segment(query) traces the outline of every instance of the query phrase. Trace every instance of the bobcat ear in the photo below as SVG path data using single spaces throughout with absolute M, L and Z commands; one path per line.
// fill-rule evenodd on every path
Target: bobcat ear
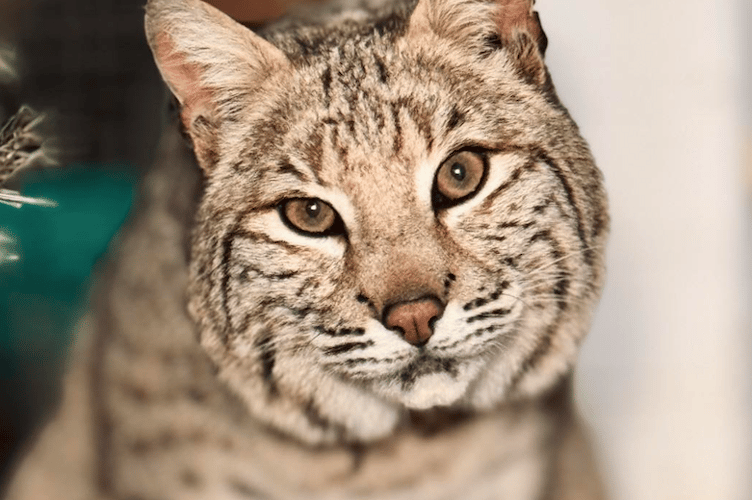
M 182 121 L 193 143 L 195 153 L 201 167 L 208 172 L 217 161 L 216 149 L 217 130 L 220 123 L 237 112 L 237 103 L 256 89 L 273 72 L 288 66 L 290 62 L 280 50 L 215 8 L 199 0 L 150 0 L 146 6 L 145 27 L 147 39 L 162 77 L 180 104 Z
M 473 53 L 482 56 L 499 49 L 506 50 L 508 58 L 514 63 L 519 73 L 526 81 L 542 86 L 547 85 L 548 77 L 543 59 L 547 45 L 547 39 L 541 25 L 538 14 L 533 10 L 534 0 L 420 0 L 411 16 L 408 33 L 413 36 L 420 36 L 430 31 L 442 38 L 449 39 Z

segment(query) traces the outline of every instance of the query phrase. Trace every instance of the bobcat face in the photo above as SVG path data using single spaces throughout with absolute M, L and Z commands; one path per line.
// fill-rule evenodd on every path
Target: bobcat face
M 294 40 L 267 35 L 282 51 L 195 1 L 190 16 L 207 17 L 236 44 L 245 39 L 243 58 L 256 51 L 250 64 L 232 61 L 239 69 L 228 77 L 208 61 L 191 60 L 176 45 L 202 42 L 199 34 L 182 35 L 175 29 L 151 32 L 152 47 L 169 84 L 183 104 L 183 118 L 208 179 L 194 234 L 190 305 L 202 343 L 224 377 L 244 398 L 255 415 L 308 441 L 345 437 L 372 439 L 393 428 L 401 408 L 421 409 L 450 405 L 480 409 L 548 387 L 571 366 L 602 282 L 602 243 L 607 225 L 600 176 L 574 124 L 557 100 L 542 62 L 541 32 L 512 36 L 493 14 L 494 6 L 434 0 L 422 2 L 401 20 L 405 27 L 385 33 L 376 26 L 355 25 L 352 32 L 332 34 L 303 30 Z M 185 75 L 193 72 L 205 86 L 185 85 Z M 476 15 L 479 23 L 459 22 Z

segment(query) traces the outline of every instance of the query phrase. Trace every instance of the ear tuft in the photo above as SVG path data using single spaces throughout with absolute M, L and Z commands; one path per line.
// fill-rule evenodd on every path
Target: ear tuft
M 199 0 L 150 0 L 146 6 L 145 27 L 147 39 L 162 77 L 180 104 L 182 121 L 192 141 L 199 163 L 208 171 L 216 160 L 215 147 L 217 131 L 221 122 L 231 117 L 237 110 L 236 103 L 256 90 L 271 73 L 288 67 L 288 59 L 280 50 L 215 8 Z

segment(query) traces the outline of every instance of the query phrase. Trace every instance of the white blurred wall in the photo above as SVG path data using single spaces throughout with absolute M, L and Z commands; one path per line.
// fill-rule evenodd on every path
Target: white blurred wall
M 549 38 L 548 64 L 561 97 L 579 123 L 605 176 L 611 202 L 612 230 L 608 251 L 609 277 L 592 333 L 584 345 L 578 372 L 579 395 L 585 415 L 592 423 L 615 500 L 744 500 L 752 498 L 752 369 L 752 329 L 749 319 L 750 234 L 749 187 L 743 165 L 751 107 L 743 85 L 752 55 L 748 45 L 750 0 L 539 0 L 536 5 Z

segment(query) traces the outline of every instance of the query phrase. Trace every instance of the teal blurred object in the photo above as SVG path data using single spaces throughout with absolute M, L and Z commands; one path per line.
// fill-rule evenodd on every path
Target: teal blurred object
M 0 263 L 0 381 L 31 377 L 36 373 L 47 374 L 62 361 L 71 337 L 71 328 L 80 313 L 93 265 L 106 251 L 109 242 L 125 220 L 133 200 L 137 178 L 134 168 L 128 165 L 80 165 L 31 173 L 24 177 L 21 189 L 23 195 L 54 200 L 59 206 L 52 208 L 27 205 L 19 209 L 0 204 L 0 232 L 11 238 L 1 246 L 7 253 L 16 254 L 18 259 Z
M 0 239 L 0 254 L 18 256 L 14 259 L 0 259 L 0 497 L 5 477 L 25 439 L 49 411 L 58 397 L 60 375 L 75 325 L 85 306 L 91 272 L 97 261 L 106 252 L 109 242 L 125 220 L 133 201 L 138 178 L 130 164 L 80 165 L 25 174 L 20 190 L 23 195 L 53 200 L 58 204 L 54 208 L 25 205 L 18 209 L 0 203 L 0 234 L 7 236 Z

